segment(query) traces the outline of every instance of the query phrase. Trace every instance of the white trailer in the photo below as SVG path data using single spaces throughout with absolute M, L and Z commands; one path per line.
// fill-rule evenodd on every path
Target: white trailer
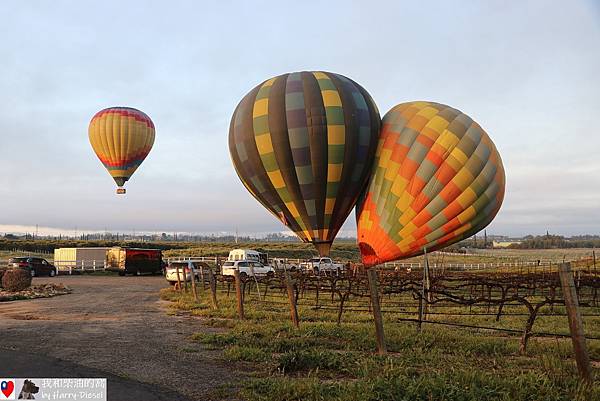
M 229 252 L 228 261 L 240 261 L 238 260 L 254 261 L 262 263 L 264 265 L 268 265 L 268 256 L 266 253 L 262 253 L 255 250 L 247 249 L 234 249 Z
M 59 271 L 82 270 L 100 270 L 104 269 L 108 250 L 112 248 L 106 247 L 88 247 L 86 248 L 59 248 L 54 250 L 54 264 Z

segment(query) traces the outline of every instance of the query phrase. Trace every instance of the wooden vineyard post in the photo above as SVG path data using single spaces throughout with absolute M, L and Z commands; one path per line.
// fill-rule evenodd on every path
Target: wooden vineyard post
M 425 320 L 426 306 L 426 296 L 428 295 L 429 285 L 429 272 L 428 265 L 427 252 L 426 248 L 423 249 L 424 253 L 423 274 L 421 293 L 419 299 L 419 311 L 418 318 L 417 331 L 420 332 L 422 327 L 422 321 Z
M 209 280 L 211 295 L 212 306 L 216 311 L 218 308 L 217 298 L 216 283 L 216 278 L 211 268 L 209 271 Z
M 287 290 L 288 298 L 290 306 L 290 312 L 292 324 L 297 328 L 299 327 L 299 319 L 297 309 L 296 298 L 294 292 L 293 282 L 291 278 L 290 274 L 287 270 L 285 273 L 285 278 Z
M 204 285 L 205 281 L 204 274 L 204 266 L 200 265 L 200 271 L 201 287 L 201 291 L 204 292 Z
M 183 275 L 184 286 L 184 290 L 187 294 L 188 288 L 187 275 L 186 270 L 185 268 L 182 269 Z
M 258 279 L 257 280 L 256 273 L 255 275 L 253 271 L 253 276 L 256 286 L 257 294 L 260 302 L 261 301 L 262 301 Z
M 180 269 L 178 264 L 176 264 L 177 283 L 177 288 L 180 292 L 182 290 L 180 276 Z
M 196 279 L 194 269 L 192 269 L 191 272 L 191 286 L 193 295 L 196 302 L 199 302 L 196 285 Z
M 569 324 L 577 366 L 581 377 L 588 383 L 592 383 L 592 373 L 589 356 L 583 331 L 583 326 L 579 309 L 578 298 L 575 285 L 571 271 L 570 263 L 563 263 L 559 265 L 559 273 Z
M 237 305 L 238 315 L 239 319 L 244 319 L 244 309 L 243 300 L 242 285 L 239 271 L 235 269 L 234 274 L 236 291 Z
M 427 252 L 426 248 L 424 248 L 424 274 L 423 281 L 424 279 L 423 286 L 423 297 L 425 301 L 425 306 L 424 311 L 425 319 L 427 314 L 429 311 L 429 304 L 432 299 L 430 290 L 431 288 L 430 271 L 430 267 L 428 259 Z
M 379 286 L 378 282 L 377 273 L 373 267 L 368 270 L 368 275 L 370 294 L 371 301 L 373 314 L 375 323 L 376 335 L 377 348 L 378 354 L 382 355 L 386 353 L 386 346 L 385 341 L 382 315 L 379 300 Z

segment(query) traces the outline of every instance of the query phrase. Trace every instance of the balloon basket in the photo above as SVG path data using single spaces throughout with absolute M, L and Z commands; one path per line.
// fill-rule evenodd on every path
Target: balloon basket
M 126 189 L 124 188 L 119 188 L 116 190 L 116 194 L 122 195 L 126 194 Z

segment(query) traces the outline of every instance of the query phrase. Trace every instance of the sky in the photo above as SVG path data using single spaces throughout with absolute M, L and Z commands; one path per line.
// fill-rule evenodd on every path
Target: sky
M 596 0 L 552 1 L 375 1 L 363 2 L 339 1 L 127 1 L 8 1 L 0 2 L 0 104 L 0 232 L 26 230 L 37 224 L 47 230 L 230 233 L 256 234 L 286 230 L 244 189 L 231 164 L 227 143 L 230 118 L 238 102 L 253 87 L 268 78 L 287 72 L 310 70 L 334 71 L 354 79 L 369 91 L 383 115 L 397 103 L 424 99 L 448 104 L 470 115 L 488 132 L 500 151 L 506 171 L 507 185 L 503 207 L 487 230 L 488 234 L 523 235 L 549 232 L 566 235 L 600 233 L 600 2 Z M 131 106 L 146 112 L 156 124 L 156 142 L 149 156 L 127 184 L 127 196 L 116 196 L 114 183 L 91 149 L 86 131 L 91 118 L 98 110 L 112 106 Z M 352 212 L 342 231 L 351 235 L 357 227 Z

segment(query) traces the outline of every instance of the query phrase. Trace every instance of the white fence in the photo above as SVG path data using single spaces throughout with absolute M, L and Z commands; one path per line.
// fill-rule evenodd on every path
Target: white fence
M 72 274 L 75 272 L 90 272 L 101 271 L 105 270 L 106 266 L 106 261 L 89 260 L 69 261 L 62 261 L 64 260 L 56 261 L 50 258 L 49 258 L 45 259 L 50 263 L 55 265 L 60 275 L 61 274 Z M 8 263 L 8 259 L 3 259 L 5 260 L 0 260 L 0 267 L 5 267 Z
M 480 270 L 510 268 L 528 268 L 541 267 L 555 265 L 558 261 L 552 260 L 521 261 L 505 262 L 473 263 L 442 263 L 432 262 L 430 258 L 430 268 L 436 269 L 453 270 Z M 60 273 L 67 274 L 71 274 L 74 272 L 92 272 L 105 270 L 107 262 L 98 260 L 80 260 L 76 261 L 60 260 L 54 261 L 50 258 L 46 259 L 55 265 Z M 190 260 L 208 262 L 206 263 L 218 264 L 227 260 L 226 256 L 182 256 L 164 259 L 168 262 L 178 262 Z M 391 262 L 381 264 L 384 268 L 391 269 L 413 269 L 417 270 L 423 268 L 423 263 Z M 297 258 L 275 258 L 285 266 L 298 266 L 306 260 Z M 0 260 L 0 267 L 7 266 L 8 259 Z
M 548 260 L 534 261 L 495 262 L 485 263 L 445 263 L 429 262 L 430 268 L 443 268 L 449 270 L 483 270 L 488 269 L 529 267 L 548 266 L 558 263 L 556 261 Z M 167 262 L 177 262 L 190 260 L 201 261 L 217 264 L 217 263 L 226 261 L 228 257 L 204 256 L 184 256 L 180 257 L 167 258 Z M 383 267 L 391 269 L 419 269 L 423 267 L 423 263 L 389 262 L 382 264 Z M 286 265 L 293 265 L 298 266 L 307 260 L 296 258 L 275 258 L 282 261 Z M 452 254 L 453 256 L 458 254 Z
M 90 272 L 101 271 L 106 269 L 106 262 L 102 260 L 78 260 L 74 261 L 68 260 L 59 260 L 53 261 L 49 260 L 49 262 L 54 264 L 59 272 L 60 273 L 64 272 L 65 273 L 71 274 L 74 272 Z

